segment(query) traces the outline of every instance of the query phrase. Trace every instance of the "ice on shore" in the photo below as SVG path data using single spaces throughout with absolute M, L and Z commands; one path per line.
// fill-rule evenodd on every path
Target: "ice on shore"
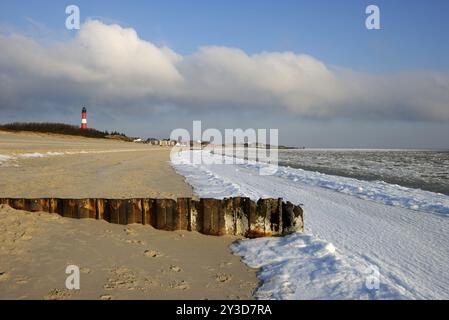
M 383 182 L 371 182 L 282 167 L 272 176 L 259 176 L 259 168 L 267 164 L 253 162 L 222 165 L 215 157 L 221 157 L 207 152 L 193 151 L 206 160 L 201 164 L 190 164 L 188 152 L 173 154 L 172 163 L 177 172 L 184 175 L 199 196 L 220 198 L 235 196 L 245 196 L 255 199 L 263 197 L 281 197 L 291 202 L 304 204 L 306 234 L 296 234 L 283 238 L 256 239 L 241 241 L 232 246 L 233 251 L 242 257 L 243 261 L 252 267 L 260 267 L 259 277 L 263 282 L 256 294 L 257 298 L 278 299 L 429 299 L 449 299 L 449 196 L 393 185 Z M 367 284 L 370 270 L 378 270 L 379 288 L 370 289 Z
M 271 172 L 274 172 L 273 176 L 279 177 L 301 185 L 314 186 L 331 190 L 357 197 L 361 199 L 374 201 L 389 205 L 438 214 L 445 215 L 449 215 L 449 196 L 424 190 L 409 188 L 380 181 L 365 181 L 349 178 L 324 174 L 319 172 L 315 172 L 281 166 L 277 167 L 272 166 Z M 233 184 L 228 181 L 220 181 L 220 177 L 208 170 L 208 166 L 201 166 L 202 172 L 201 177 L 189 175 L 195 187 L 203 194 L 207 193 L 211 196 L 220 197 L 226 197 L 230 194 L 239 195 L 245 195 L 238 190 L 238 184 Z M 259 171 L 264 168 L 271 167 L 267 164 L 253 161 L 242 162 L 237 159 L 236 170 L 240 167 L 255 171 Z M 208 152 L 203 152 L 202 157 L 206 163 L 217 163 L 221 156 L 212 154 Z M 189 164 L 188 156 L 185 152 L 182 157 L 178 155 L 178 159 L 172 159 L 180 164 Z M 182 174 L 189 174 L 188 170 L 194 169 L 196 167 L 180 169 Z M 220 186 L 220 192 L 214 192 L 216 184 Z M 250 193 L 245 194 L 250 197 L 257 198 Z
M 368 264 L 349 264 L 336 250 L 332 244 L 307 234 L 296 233 L 285 237 L 275 238 L 263 238 L 240 241 L 230 246 L 234 253 L 242 257 L 244 263 L 253 268 L 262 268 L 257 277 L 263 282 L 256 292 L 257 299 L 277 299 L 281 300 L 292 299 L 399 299 L 403 298 L 400 292 L 385 283 L 379 283 L 379 290 L 371 290 L 365 285 L 371 271 Z

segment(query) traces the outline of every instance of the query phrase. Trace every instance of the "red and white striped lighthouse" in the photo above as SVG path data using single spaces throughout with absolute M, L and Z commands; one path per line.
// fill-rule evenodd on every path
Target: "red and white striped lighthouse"
M 82 111 L 81 128 L 83 129 L 87 129 L 87 111 L 85 107 L 83 107 Z

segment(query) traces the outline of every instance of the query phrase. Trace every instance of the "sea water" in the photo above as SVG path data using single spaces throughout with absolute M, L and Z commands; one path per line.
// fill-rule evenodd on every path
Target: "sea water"
M 449 151 L 427 150 L 366 150 L 344 149 L 292 149 L 290 150 L 279 150 L 279 165 L 319 172 L 327 174 L 352 178 L 369 181 L 381 181 L 406 187 L 425 190 L 449 195 Z

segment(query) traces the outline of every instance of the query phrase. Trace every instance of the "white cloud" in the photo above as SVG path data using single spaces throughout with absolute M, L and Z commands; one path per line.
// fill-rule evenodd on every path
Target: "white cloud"
M 103 105 L 105 109 L 115 101 L 125 101 L 140 108 L 160 107 L 162 102 L 181 108 L 216 108 L 231 107 L 257 108 L 274 112 L 288 112 L 304 116 L 322 118 L 332 117 L 428 120 L 449 120 L 449 75 L 445 73 L 429 72 L 416 72 L 382 75 L 372 75 L 329 66 L 311 56 L 289 52 L 265 52 L 251 56 L 239 49 L 223 47 L 204 47 L 189 56 L 182 56 L 166 47 L 160 47 L 139 38 L 135 30 L 93 20 L 85 23 L 75 38 L 69 41 L 50 44 L 45 44 L 20 35 L 0 36 L 0 109 L 44 107 L 58 103 L 62 105 L 66 97 Z

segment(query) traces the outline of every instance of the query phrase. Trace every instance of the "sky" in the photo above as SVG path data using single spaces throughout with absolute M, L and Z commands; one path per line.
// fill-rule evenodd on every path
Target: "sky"
M 193 120 L 201 120 L 204 128 L 278 128 L 281 144 L 311 147 L 420 148 L 449 148 L 449 49 L 447 16 L 449 12 L 449 0 L 412 0 L 378 1 L 350 0 L 292 1 L 247 0 L 243 1 L 197 0 L 169 1 L 2 1 L 0 8 L 0 123 L 15 121 L 54 121 L 78 124 L 82 105 L 87 107 L 89 127 L 123 131 L 130 135 L 148 137 L 167 137 L 174 128 L 191 129 Z M 81 30 L 65 29 L 66 6 L 72 4 L 80 8 Z M 367 30 L 365 8 L 372 3 L 380 8 L 380 30 Z

